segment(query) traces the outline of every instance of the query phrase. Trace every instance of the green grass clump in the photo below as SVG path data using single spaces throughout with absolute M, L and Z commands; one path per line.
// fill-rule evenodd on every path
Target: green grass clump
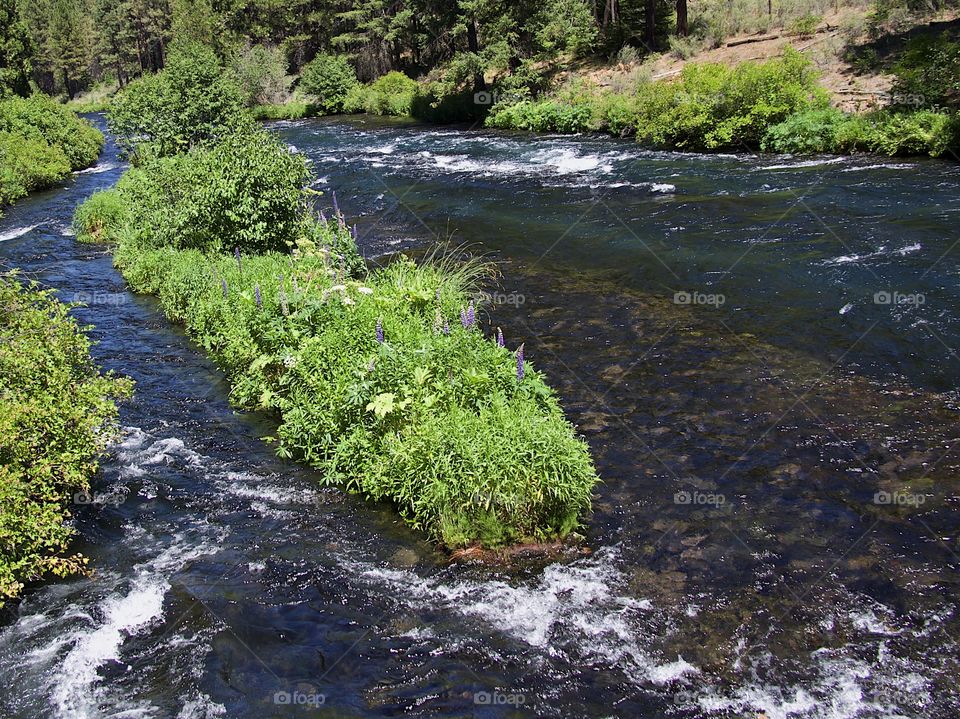
M 80 555 L 64 556 L 74 532 L 68 523 L 74 493 L 86 492 L 106 444 L 116 433 L 117 401 L 131 394 L 131 381 L 99 373 L 89 357 L 90 342 L 68 313 L 67 306 L 57 301 L 50 292 L 23 285 L 11 274 L 0 275 L 0 601 L 17 596 L 25 584 L 47 575 L 64 576 L 84 571 L 85 561 Z
M 79 242 L 104 242 L 115 238 L 109 236 L 111 230 L 124 225 L 127 219 L 126 204 L 117 189 L 108 189 L 96 192 L 76 209 L 73 219 L 73 228 Z
M 280 456 L 302 459 L 323 471 L 324 480 L 372 499 L 391 501 L 410 524 L 451 548 L 477 543 L 488 546 L 565 537 L 589 508 L 596 475 L 586 444 L 577 437 L 543 376 L 525 362 L 520 373 L 516 352 L 485 336 L 468 317 L 481 310 L 479 287 L 489 268 L 480 264 L 432 260 L 418 265 L 405 258 L 369 275 L 342 217 L 312 218 L 302 201 L 290 203 L 301 216 L 284 234 L 294 250 L 272 251 L 262 238 L 270 223 L 254 223 L 239 230 L 227 224 L 210 234 L 209 214 L 184 210 L 168 193 L 178 174 L 202 197 L 212 193 L 220 180 L 194 170 L 206 166 L 192 153 L 131 169 L 111 194 L 94 196 L 77 211 L 77 233 L 117 240 L 115 262 L 135 291 L 156 293 L 168 317 L 181 323 L 230 377 L 232 401 L 240 407 L 275 412 L 279 424 L 275 439 Z M 268 178 L 246 184 L 267 195 L 273 192 Z M 183 240 L 210 235 L 216 242 Z M 248 166 L 234 172 L 240 184 Z M 113 211 L 117 200 L 126 208 Z
M 355 85 L 350 88 L 343 101 L 342 110 L 347 113 L 366 113 L 379 115 L 410 116 L 414 101 L 418 91 L 418 83 L 403 73 L 396 71 L 391 71 L 368 85 Z

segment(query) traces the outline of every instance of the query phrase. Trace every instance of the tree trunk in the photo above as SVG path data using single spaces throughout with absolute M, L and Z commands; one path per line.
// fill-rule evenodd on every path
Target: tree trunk
M 676 32 L 678 36 L 685 37 L 688 35 L 688 23 L 687 0 L 676 0 Z
M 472 18 L 467 28 L 468 50 L 478 56 L 480 50 L 478 36 L 478 31 L 476 19 Z M 474 91 L 482 91 L 486 89 L 485 79 L 482 72 L 479 72 L 474 75 Z
M 650 52 L 654 52 L 656 47 L 656 0 L 646 0 L 645 5 L 645 37 L 646 43 Z

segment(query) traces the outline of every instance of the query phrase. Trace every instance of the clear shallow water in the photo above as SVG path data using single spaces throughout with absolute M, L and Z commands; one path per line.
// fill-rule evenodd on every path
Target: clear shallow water
M 633 717 L 952 717 L 960 713 L 957 685 L 957 463 L 950 450 L 960 435 L 952 393 L 958 366 L 927 329 L 953 344 L 956 264 L 950 249 L 958 170 L 943 163 L 691 156 L 648 153 L 612 140 L 525 137 L 338 122 L 280 124 L 285 140 L 310 156 L 348 213 L 357 218 L 370 257 L 449 234 L 494 254 L 506 274 L 488 316 L 547 373 L 594 450 L 602 477 L 586 543 L 591 552 L 551 564 L 524 562 L 505 568 L 450 565 L 389 511 L 319 487 L 315 472 L 274 458 L 258 438 L 266 433 L 265 418 L 231 413 L 220 375 L 148 299 L 128 294 L 104 250 L 75 244 L 67 229 L 74 205 L 123 171 L 111 147 L 98 167 L 61 189 L 29 198 L 0 219 L 0 264 L 20 266 L 70 299 L 77 293 L 94 301 L 76 314 L 93 328 L 98 362 L 136 378 L 137 396 L 122 412 L 126 433 L 94 487 L 104 504 L 78 508 L 79 547 L 98 569 L 94 577 L 34 587 L 0 630 L 0 715 L 14 717 L 548 716 Z M 875 287 L 930 293 L 923 305 L 874 305 Z M 726 295 L 724 305 L 675 305 L 677 291 Z M 291 707 L 276 700 L 321 702 L 322 706 Z

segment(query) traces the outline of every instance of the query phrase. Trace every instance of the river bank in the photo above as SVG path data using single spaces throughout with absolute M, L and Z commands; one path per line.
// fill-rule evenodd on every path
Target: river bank
M 523 695 L 523 711 L 545 716 L 754 717 L 877 719 L 891 714 L 946 719 L 956 714 L 956 522 L 955 397 L 922 385 L 956 385 L 951 357 L 918 320 L 953 345 L 955 260 L 949 256 L 950 198 L 959 182 L 953 164 L 928 160 L 897 167 L 857 158 L 813 166 L 754 158 L 645 153 L 629 142 L 401 127 L 367 122 L 311 121 L 279 125 L 285 141 L 313 160 L 321 187 L 336 186 L 343 211 L 360 219 L 358 230 L 366 257 L 420 247 L 451 229 L 502 265 L 488 323 L 527 340 L 528 354 L 549 377 L 590 443 L 603 477 L 586 541 L 593 555 L 545 566 L 536 561 L 505 571 L 449 562 L 386 508 L 319 485 L 315 471 L 277 459 L 259 439 L 270 432 L 270 417 L 231 410 L 226 379 L 150 297 L 130 294 L 102 248 L 77 243 L 68 233 L 73 209 L 88 193 L 114 184 L 121 170 L 111 146 L 97 169 L 72 185 L 24 199 L 0 224 L 2 259 L 71 294 L 109 292 L 123 298 L 76 310 L 93 327 L 95 361 L 137 380 L 137 396 L 120 410 L 126 438 L 107 461 L 95 490 L 118 493 L 125 502 L 78 512 L 79 549 L 103 570 L 92 577 L 35 588 L 0 632 L 0 704 L 5 715 L 83 717 L 121 710 L 133 716 L 279 717 L 290 711 L 275 696 L 323 697 L 325 710 L 372 717 L 388 713 L 508 716 Z M 880 287 L 927 293 L 925 305 L 874 305 Z M 724 305 L 676 304 L 679 291 L 725 295 Z M 857 178 L 844 205 L 833 194 L 837 178 Z M 777 223 L 798 194 L 807 204 Z M 496 693 L 515 703 L 481 704 Z

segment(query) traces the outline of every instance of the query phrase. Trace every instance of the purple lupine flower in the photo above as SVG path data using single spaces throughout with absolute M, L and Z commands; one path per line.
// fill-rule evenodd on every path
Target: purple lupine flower
M 460 320 L 462 325 L 465 329 L 469 327 L 466 312 L 462 307 L 460 313 Z
M 504 335 L 501 328 L 497 327 L 496 341 L 497 347 L 504 347 L 505 345 Z
M 261 291 L 258 284 L 256 284 L 254 289 L 255 299 L 256 304 L 258 308 L 262 308 L 262 302 Z
M 226 299 L 228 296 L 228 286 L 226 280 L 223 278 L 221 278 L 221 285 L 223 296 Z
M 375 362 L 376 362 L 375 358 L 371 358 L 371 359 L 368 364 L 367 369 L 368 372 L 372 372 L 375 368 Z
M 384 334 L 382 324 L 382 318 L 378 318 L 376 324 L 376 338 L 378 343 L 383 344 L 384 342 Z
M 242 274 L 241 254 L 238 246 L 236 246 L 234 254 L 239 270 Z
M 354 242 L 358 242 L 358 231 L 357 226 L 355 223 L 352 227 L 352 231 L 351 232 Z
M 448 322 L 445 319 L 442 330 L 444 334 L 445 335 L 449 336 L 450 334 L 450 330 Z
M 468 324 L 468 328 L 473 326 L 475 323 L 475 310 L 473 301 L 472 299 L 469 303 L 466 313 L 466 317 Z
M 334 210 L 336 216 L 339 217 L 341 214 L 337 199 L 336 192 L 334 189 L 331 193 L 332 197 L 332 201 Z
M 516 352 L 516 369 L 518 382 L 524 380 L 525 371 L 524 344 L 521 344 Z

